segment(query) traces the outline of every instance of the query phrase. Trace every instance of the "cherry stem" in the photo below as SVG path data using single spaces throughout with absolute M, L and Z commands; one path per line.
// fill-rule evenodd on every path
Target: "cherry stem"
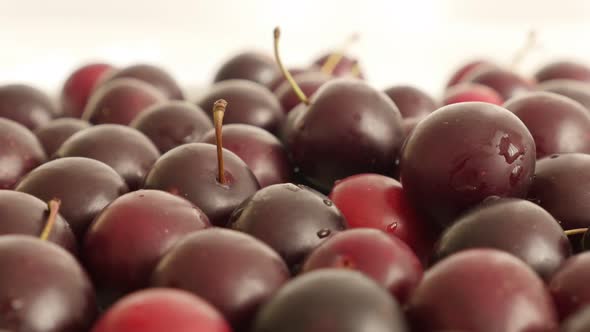
M 537 32 L 534 30 L 530 30 L 527 35 L 527 37 L 524 45 L 517 51 L 513 57 L 510 68 L 514 71 L 517 69 L 525 58 L 538 44 Z
M 352 44 L 356 43 L 359 39 L 359 34 L 355 33 L 348 38 L 336 51 L 330 54 L 322 66 L 320 71 L 326 74 L 331 75 L 334 71 L 343 58 L 346 51 Z M 354 72 L 353 75 L 356 76 L 358 75 L 358 72 Z
M 575 235 L 584 233 L 589 229 L 587 228 L 579 228 L 575 229 L 565 230 L 564 232 L 566 236 Z
M 40 236 L 41 241 L 42 240 L 48 240 L 49 237 L 56 221 L 59 210 L 61 203 L 62 202 L 58 199 L 52 199 L 48 204 L 49 211 L 49 215 L 46 221 L 46 223 L 44 227 Z
M 306 105 L 311 105 L 308 98 L 296 82 L 291 74 L 286 68 L 282 62 L 279 53 L 280 28 L 276 27 L 274 30 L 274 51 L 275 59 L 282 73 L 285 78 L 289 83 L 297 96 L 300 100 L 300 101 Z
M 224 114 L 227 106 L 227 101 L 223 99 L 219 99 L 214 103 L 213 108 L 213 117 L 215 129 L 217 150 L 218 168 L 218 181 L 222 184 L 228 183 L 225 177 L 224 166 L 223 152 L 222 137 L 222 127 Z

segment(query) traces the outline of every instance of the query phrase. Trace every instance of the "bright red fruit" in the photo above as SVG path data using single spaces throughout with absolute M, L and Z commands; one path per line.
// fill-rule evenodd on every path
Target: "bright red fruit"
M 62 89 L 61 96 L 61 106 L 64 115 L 72 117 L 81 117 L 88 100 L 93 91 L 93 90 L 102 77 L 111 70 L 114 69 L 111 65 L 103 63 L 91 63 L 83 66 L 75 70 L 67 79 Z

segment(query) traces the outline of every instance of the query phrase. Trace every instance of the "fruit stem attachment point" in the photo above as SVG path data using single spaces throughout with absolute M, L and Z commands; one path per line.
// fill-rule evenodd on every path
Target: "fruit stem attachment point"
M 320 69 L 320 71 L 328 75 L 332 75 L 335 69 L 342 60 L 346 51 L 352 44 L 356 43 L 359 39 L 359 34 L 354 32 L 338 49 L 338 50 L 330 54 Z
M 280 70 L 285 78 L 289 83 L 297 96 L 300 100 L 300 101 L 306 105 L 310 105 L 310 102 L 308 98 L 296 82 L 289 71 L 286 68 L 282 62 L 279 53 L 280 28 L 276 27 L 274 30 L 274 50 L 275 60 Z
M 215 129 L 217 150 L 218 168 L 218 181 L 224 186 L 227 182 L 225 177 L 224 166 L 223 152 L 222 139 L 222 127 L 224 114 L 227 106 L 227 101 L 223 99 L 219 99 L 214 103 L 213 108 L 213 118 Z
M 40 236 L 41 241 L 42 240 L 48 240 L 49 237 L 56 221 L 59 210 L 61 203 L 62 202 L 58 199 L 52 199 L 48 204 L 49 211 L 49 215 L 46 221 L 46 223 L 44 227 Z
M 566 236 L 575 235 L 584 233 L 589 229 L 587 228 L 579 228 L 575 229 L 565 230 L 564 232 Z

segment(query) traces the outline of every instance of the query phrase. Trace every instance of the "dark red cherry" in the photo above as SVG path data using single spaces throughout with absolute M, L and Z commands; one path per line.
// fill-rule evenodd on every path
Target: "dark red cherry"
M 538 159 L 552 154 L 559 153 L 575 152 L 590 153 L 590 112 L 579 103 L 569 98 L 557 94 L 546 92 L 536 92 L 524 94 L 507 101 L 504 107 L 511 111 L 522 120 L 532 134 L 536 144 L 536 154 Z
M 525 197 L 533 178 L 535 167 L 535 144 L 533 138 L 523 123 L 511 112 L 499 106 L 487 103 L 475 102 L 466 102 L 446 106 L 436 111 L 418 123 L 406 141 L 401 158 L 401 181 L 411 203 L 427 218 L 443 226 L 453 222 L 458 215 L 482 201 L 488 196 L 515 197 Z
M 236 330 L 246 330 L 257 311 L 259 306 L 269 300 L 274 294 L 289 278 L 288 268 L 278 254 L 264 243 L 246 234 L 229 230 L 216 228 L 193 233 L 187 236 L 164 256 L 154 271 L 151 285 L 158 287 L 172 287 L 187 290 L 209 302 L 221 312 Z
M 177 101 L 172 101 L 165 103 L 155 105 L 147 109 L 136 117 L 132 122 L 130 126 L 140 131 L 150 138 L 153 143 L 157 146 L 162 154 L 180 145 L 199 141 L 203 134 L 214 127 L 211 120 L 204 111 L 197 106 L 187 102 Z
M 590 304 L 590 286 L 588 288 L 587 277 L 590 273 L 590 252 L 585 252 L 570 257 L 559 269 L 553 276 L 549 282 L 548 286 L 554 300 L 557 309 L 562 320 L 572 316 Z
M 500 94 L 493 89 L 485 85 L 474 83 L 461 83 L 453 86 L 446 90 L 443 99 L 443 104 L 446 105 L 462 102 L 473 102 L 477 101 L 481 102 L 485 102 L 498 105 L 503 105 L 504 100 Z
M 326 54 L 315 60 L 312 66 L 321 68 L 321 72 L 327 73 L 333 76 L 338 77 L 348 76 L 357 78 L 362 79 L 364 76 L 360 68 L 358 60 L 349 55 L 342 54 L 338 52 L 333 52 L 335 53 Z M 330 61 L 334 65 L 328 65 L 327 62 Z
M 151 85 L 156 88 L 169 99 L 176 100 L 180 100 L 184 99 L 182 91 L 178 84 L 170 74 L 160 67 L 148 64 L 135 64 L 112 72 L 100 83 L 102 84 L 116 79 L 125 78 L 131 78 L 143 81 Z
M 310 254 L 301 268 L 304 273 L 324 268 L 339 268 L 357 270 L 372 278 L 385 288 L 401 303 L 405 303 L 421 279 L 423 271 L 421 263 L 409 247 L 399 239 L 389 236 L 384 232 L 378 230 L 365 228 L 357 228 L 343 231 L 332 236 Z
M 94 159 L 103 162 L 111 167 L 124 179 L 131 190 L 138 189 L 142 184 L 145 176 L 160 155 L 154 144 L 144 135 L 140 132 L 132 128 L 125 126 L 112 124 L 96 125 L 75 134 L 63 143 L 59 150 L 55 153 L 55 157 L 59 158 L 68 157 L 84 157 Z
M 47 155 L 51 157 L 68 138 L 77 132 L 90 127 L 89 123 L 83 120 L 72 118 L 60 118 L 52 121 L 34 131 L 35 134 L 41 143 Z
M 406 85 L 397 85 L 384 90 L 385 94 L 393 101 L 399 110 L 403 118 L 422 117 L 429 114 L 438 108 L 436 101 L 430 96 L 421 90 L 415 87 Z
M 477 70 L 481 70 L 484 68 L 492 66 L 495 67 L 495 65 L 490 63 L 486 60 L 475 60 L 463 65 L 457 69 L 449 80 L 447 84 L 447 88 L 455 85 L 464 81 L 466 77 L 467 77 Z
M 590 83 L 577 81 L 573 80 L 563 80 L 553 80 L 544 82 L 538 85 L 538 89 L 544 91 L 556 93 L 570 98 L 577 101 L 590 111 Z
M 0 237 L 0 268 L 2 272 L 0 276 L 0 328 L 9 331 L 46 332 L 69 332 L 88 331 L 96 315 L 96 307 L 95 298 L 92 286 L 86 274 L 74 257 L 60 247 L 50 242 L 23 235 L 5 235 Z
M 0 118 L 6 118 L 17 122 L 31 130 L 33 130 L 49 122 L 60 114 L 51 100 L 46 94 L 37 89 L 27 85 L 19 84 L 0 85 Z
M 297 75 L 309 72 L 318 72 L 320 68 L 314 67 L 310 68 L 294 67 L 296 68 L 290 67 L 292 68 L 288 68 L 288 70 L 293 76 L 297 76 Z M 277 76 L 273 79 L 272 83 L 269 85 L 269 89 L 274 92 L 278 87 L 282 85 L 282 83 L 287 81 L 284 75 L 280 72 L 278 72 Z
M 123 78 L 115 80 L 109 81 L 95 90 L 89 100 L 81 118 L 94 124 L 101 124 L 110 123 L 127 125 L 139 114 L 151 105 L 165 101 L 166 97 L 158 90 L 149 84 L 139 80 L 130 78 Z
M 294 139 L 295 135 L 297 131 L 300 127 L 302 123 L 303 116 L 309 107 L 303 103 L 301 103 L 288 113 L 284 122 L 279 131 L 278 136 L 283 143 L 287 149 L 289 154 L 292 155 L 291 149 Z
M 25 127 L 11 120 L 0 118 L 0 189 L 12 189 L 21 178 L 31 170 L 38 166 L 46 161 L 46 156 L 42 146 L 37 137 Z
M 105 313 L 91 330 L 91 332 L 129 332 L 133 331 L 152 332 L 172 331 L 177 332 L 194 332 L 198 331 L 209 332 L 231 332 L 231 329 L 220 313 L 207 302 L 185 291 L 171 289 L 158 288 L 143 290 L 129 295 L 120 300 Z
M 482 70 L 478 70 L 469 75 L 465 80 L 467 82 L 482 84 L 491 88 L 498 92 L 503 99 L 506 100 L 516 96 L 521 93 L 531 91 L 533 87 L 532 83 L 512 72 L 507 70 L 495 67 L 490 67 Z
M 108 204 L 120 195 L 126 193 L 128 189 L 123 179 L 109 166 L 101 162 L 92 159 L 73 157 L 69 158 L 63 158 L 51 161 L 38 167 L 23 178 L 15 190 L 30 194 L 37 197 L 43 201 L 48 201 L 55 198 L 61 200 L 60 214 L 67 220 L 78 239 L 82 239 L 88 226 L 99 212 Z
M 580 309 L 580 310 L 574 314 L 570 316 L 567 320 L 563 322 L 562 327 L 562 332 L 585 332 L 590 330 L 590 305 Z
M 270 87 L 276 77 L 280 75 L 278 68 L 273 58 L 265 54 L 258 52 L 245 52 L 236 55 L 226 61 L 218 70 L 213 81 L 217 82 L 234 79 L 241 79 L 255 82 L 266 87 Z M 207 109 L 210 108 L 208 104 Z
M 409 332 L 402 310 L 397 302 L 387 291 L 372 280 L 358 272 L 336 269 L 323 269 L 307 273 L 294 279 L 282 288 L 261 310 L 258 314 L 252 332 L 299 332 L 303 331 L 340 332 L 359 332 L 363 331 L 380 332 Z
M 558 79 L 567 79 L 581 81 L 590 82 L 590 67 L 587 66 L 581 63 L 570 61 L 557 61 L 548 64 L 539 69 L 535 74 L 535 79 L 539 82 L 548 81 Z
M 554 332 L 558 330 L 557 316 L 550 297 L 541 279 L 519 259 L 507 253 L 492 249 L 471 249 L 450 256 L 427 270 L 422 281 L 414 292 L 407 311 L 414 331 L 436 331 L 521 332 L 535 331 L 542 332 Z
M 62 88 L 60 101 L 61 103 L 62 111 L 65 116 L 78 118 L 81 117 L 88 100 L 96 86 L 100 83 L 102 78 L 115 68 L 107 63 L 90 63 L 76 69 L 67 79 Z
M 324 84 L 330 80 L 332 76 L 319 72 L 310 71 L 302 73 L 293 76 L 293 78 L 300 88 L 303 93 L 308 97 L 310 97 Z M 291 85 L 288 81 L 284 81 L 274 92 L 281 104 L 284 111 L 289 112 L 302 102 L 293 89 Z

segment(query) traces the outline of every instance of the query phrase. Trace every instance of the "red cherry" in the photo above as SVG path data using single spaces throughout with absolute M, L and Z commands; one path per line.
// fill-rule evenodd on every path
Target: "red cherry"
M 485 102 L 498 105 L 503 105 L 504 100 L 501 95 L 493 89 L 485 85 L 474 83 L 461 83 L 449 88 L 445 93 L 443 100 L 443 104 L 446 105 L 462 102 Z
M 92 63 L 83 66 L 75 70 L 67 79 L 62 89 L 61 96 L 61 105 L 64 115 L 72 117 L 81 117 L 88 100 L 94 89 L 106 73 L 114 69 L 111 65 L 103 63 Z

